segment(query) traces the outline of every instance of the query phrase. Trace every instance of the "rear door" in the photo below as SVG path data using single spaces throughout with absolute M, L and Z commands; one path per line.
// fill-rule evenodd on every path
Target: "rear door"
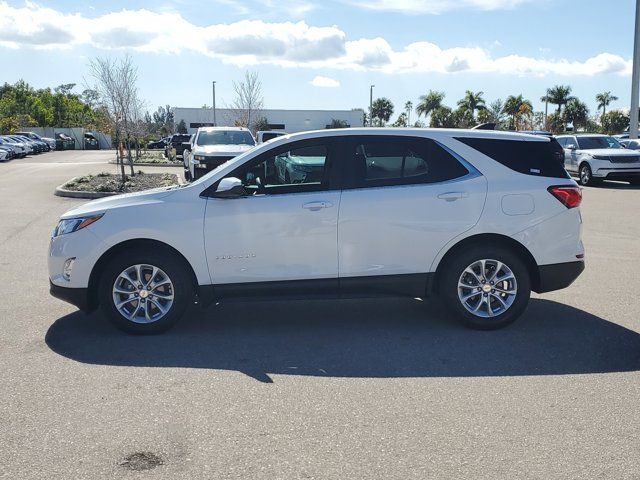
M 474 168 L 445 147 L 431 139 L 401 136 L 349 136 L 345 146 L 345 188 L 342 194 L 338 225 L 338 252 L 341 287 L 379 281 L 384 285 L 399 284 L 408 279 L 407 292 L 393 292 L 420 295 L 424 293 L 424 278 L 439 250 L 453 238 L 474 226 L 480 217 L 486 196 L 487 182 Z M 389 276 L 404 275 L 391 283 Z

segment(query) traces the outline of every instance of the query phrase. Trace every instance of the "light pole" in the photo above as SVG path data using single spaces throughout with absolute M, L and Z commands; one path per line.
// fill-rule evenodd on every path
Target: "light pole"
M 213 100 L 212 104 L 213 116 L 213 126 L 217 126 L 216 117 L 216 98 L 215 87 L 216 81 L 212 81 L 212 92 Z
M 373 87 L 374 89 L 375 85 L 370 85 L 370 97 L 369 116 L 369 126 L 373 126 L 372 112 L 373 94 Z

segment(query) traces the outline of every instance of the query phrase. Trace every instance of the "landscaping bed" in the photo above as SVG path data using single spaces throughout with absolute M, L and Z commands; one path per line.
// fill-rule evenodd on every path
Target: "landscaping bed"
M 164 150 L 150 150 L 148 151 L 141 152 L 138 158 L 133 157 L 133 164 L 140 166 L 182 166 L 183 162 L 180 160 L 173 161 L 164 156 Z M 108 162 L 114 164 L 116 163 L 114 158 Z M 128 161 L 125 157 L 125 165 L 129 165 Z
M 57 188 L 55 194 L 59 196 L 66 196 L 80 198 L 97 198 L 124 193 L 137 192 L 155 188 L 172 186 L 180 183 L 177 175 L 170 173 L 145 173 L 140 171 L 134 176 L 127 175 L 124 184 L 119 174 L 102 173 L 74 178 Z

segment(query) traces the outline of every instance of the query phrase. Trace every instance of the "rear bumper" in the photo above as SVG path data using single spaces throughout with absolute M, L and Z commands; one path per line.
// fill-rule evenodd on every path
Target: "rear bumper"
M 50 282 L 50 294 L 54 297 L 78 307 L 81 311 L 88 312 L 94 310 L 95 306 L 90 300 L 89 290 L 86 288 L 71 288 L 58 286 Z
M 538 267 L 539 273 L 539 283 L 534 291 L 538 293 L 543 293 L 557 290 L 565 288 L 571 285 L 585 269 L 585 265 L 584 261 L 571 262 L 546 265 L 542 265 Z

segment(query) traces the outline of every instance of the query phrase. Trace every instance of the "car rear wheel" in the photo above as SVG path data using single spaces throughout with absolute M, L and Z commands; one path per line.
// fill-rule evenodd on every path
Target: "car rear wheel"
M 489 330 L 501 328 L 515 321 L 524 311 L 530 298 L 531 284 L 529 272 L 519 256 L 507 248 L 478 246 L 460 252 L 444 266 L 442 282 L 438 287 L 445 304 L 451 313 L 466 326 L 474 329 Z
M 160 333 L 172 327 L 182 316 L 188 304 L 193 298 L 193 287 L 188 273 L 182 261 L 170 253 L 158 251 L 152 252 L 142 249 L 121 252 L 111 260 L 103 273 L 99 287 L 100 307 L 110 321 L 119 328 L 129 333 L 138 334 Z

